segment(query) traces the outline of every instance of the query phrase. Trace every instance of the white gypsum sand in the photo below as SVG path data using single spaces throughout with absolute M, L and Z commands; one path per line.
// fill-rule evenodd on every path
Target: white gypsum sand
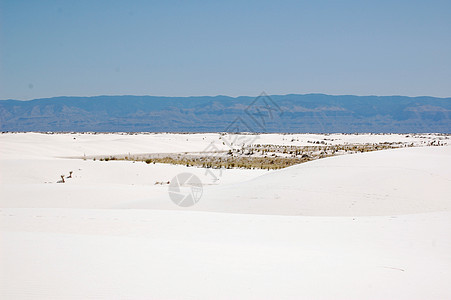
M 331 157 L 275 171 L 234 169 L 223 170 L 219 180 L 212 180 L 202 168 L 123 161 L 97 161 L 66 158 L 80 156 L 203 151 L 212 141 L 223 150 L 228 148 L 220 142 L 219 134 L 69 134 L 9 133 L 0 135 L 0 299 L 50 298 L 79 299 L 93 298 L 114 299 L 297 299 L 301 298 L 328 299 L 426 299 L 450 298 L 451 256 L 451 146 L 417 147 Z M 448 144 L 447 136 L 425 135 L 295 135 L 267 134 L 259 136 L 258 143 L 281 145 L 309 145 L 312 140 L 344 143 L 406 142 L 424 145 L 433 140 Z M 154 183 L 168 181 L 181 172 L 195 173 L 204 183 L 202 199 L 191 208 L 180 208 L 169 200 L 167 186 Z M 63 184 L 56 183 L 62 174 L 68 175 L 73 170 L 72 177 Z

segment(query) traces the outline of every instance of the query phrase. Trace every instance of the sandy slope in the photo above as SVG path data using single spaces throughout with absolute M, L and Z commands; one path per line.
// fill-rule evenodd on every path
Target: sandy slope
M 190 212 L 139 210 L 8 209 L 2 211 L 0 295 L 3 299 L 84 299 L 88 298 L 125 299 L 308 299 L 448 299 L 451 295 L 448 281 L 451 275 L 450 213 L 437 213 L 390 217 L 304 217 L 244 215 Z
M 451 147 L 424 147 L 381 151 L 328 158 L 303 164 L 272 172 L 249 181 L 225 187 L 208 190 L 196 209 L 216 210 L 239 213 L 251 213 L 297 215 L 349 216 L 366 215 L 370 216 L 443 211 L 451 211 Z
M 84 299 L 89 298 L 118 299 L 297 299 L 302 298 L 325 299 L 450 299 L 451 293 L 448 282 L 451 275 L 451 147 L 410 148 L 328 158 L 277 171 L 225 170 L 218 182 L 212 182 L 203 169 L 145 163 L 84 161 L 56 157 L 100 154 L 191 151 L 199 151 L 218 135 L 142 135 L 138 136 L 9 134 L 0 136 L 0 299 Z M 169 180 L 179 172 L 194 172 L 205 182 L 203 199 L 191 209 L 180 209 L 169 200 L 166 187 L 154 182 Z M 347 139 L 411 139 L 411 137 L 389 136 L 340 136 Z M 67 174 L 72 169 L 75 176 L 65 184 L 55 183 L 61 173 Z M 292 143 L 282 135 L 274 135 L 272 141 Z M 313 137 L 299 135 L 302 143 Z M 271 139 L 269 134 L 261 139 Z

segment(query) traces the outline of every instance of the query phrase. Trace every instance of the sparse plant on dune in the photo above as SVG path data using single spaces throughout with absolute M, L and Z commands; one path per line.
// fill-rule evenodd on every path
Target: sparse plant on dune
M 65 183 L 65 178 L 64 180 L 65 176 L 66 175 L 59 175 L 61 176 L 61 180 L 57 181 L 57 183 Z

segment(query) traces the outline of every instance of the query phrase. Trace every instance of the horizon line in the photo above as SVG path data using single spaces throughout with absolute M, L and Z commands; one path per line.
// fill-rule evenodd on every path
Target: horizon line
M 264 91 L 257 95 L 251 96 L 247 95 L 233 96 L 219 94 L 217 95 L 200 95 L 178 96 L 151 95 L 125 94 L 104 94 L 85 96 L 67 96 L 65 95 L 48 97 L 44 97 L 28 99 L 0 99 L 0 101 L 30 101 L 47 99 L 66 98 L 86 98 L 109 97 L 147 97 L 170 98 L 185 98 L 208 97 L 212 98 L 219 97 L 226 97 L 230 98 L 235 99 L 243 97 L 255 98 L 263 94 L 270 96 L 288 96 L 292 95 L 301 96 L 314 95 L 337 96 L 366 97 L 396 97 L 419 98 L 425 98 L 423 97 L 442 99 L 450 99 L 451 96 L 447 97 L 441 97 L 425 95 L 416 96 L 396 95 L 376 95 L 372 94 L 368 95 L 346 94 L 329 94 L 316 92 L 314 93 L 298 93 L 276 94 L 268 94 Z

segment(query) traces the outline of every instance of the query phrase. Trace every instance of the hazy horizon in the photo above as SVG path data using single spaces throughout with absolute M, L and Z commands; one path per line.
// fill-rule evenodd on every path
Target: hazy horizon
M 221 94 L 203 95 L 190 95 L 182 96 L 159 95 L 139 94 L 108 94 L 86 95 L 87 96 L 79 95 L 60 95 L 48 97 L 43 97 L 28 99 L 0 99 L 0 101 L 6 101 L 10 100 L 19 101 L 29 101 L 42 99 L 63 98 L 84 98 L 107 97 L 124 97 L 128 96 L 135 97 L 155 97 L 164 98 L 162 97 L 171 98 L 185 98 L 208 97 L 225 97 L 234 98 L 247 97 L 254 98 L 260 95 L 261 93 L 254 95 L 225 95 Z M 363 95 L 351 94 L 347 93 L 343 94 L 332 94 L 317 92 L 312 92 L 310 93 L 295 93 L 273 94 L 267 93 L 267 95 L 272 96 L 302 95 L 316 95 L 339 96 L 345 96 L 368 97 L 403 97 L 416 98 L 427 97 L 441 99 L 446 99 L 451 98 L 451 96 L 447 96 L 441 97 L 426 95 L 411 96 L 405 95 L 377 95 L 371 94 Z

